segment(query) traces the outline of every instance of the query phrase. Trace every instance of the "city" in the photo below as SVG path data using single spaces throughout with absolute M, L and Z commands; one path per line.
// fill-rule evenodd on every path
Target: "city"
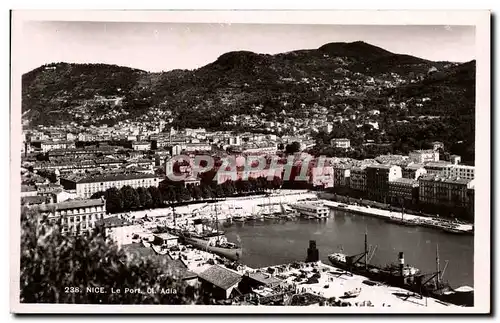
M 217 60 L 197 68 L 152 72 L 130 67 L 99 63 L 45 63 L 22 74 L 21 192 L 21 303 L 226 305 L 247 306 L 305 306 L 387 308 L 412 311 L 441 310 L 475 306 L 474 245 L 476 219 L 475 97 L 476 61 L 430 60 L 394 52 L 362 41 L 326 43 L 314 49 L 294 49 L 269 55 L 243 50 L 220 53 Z

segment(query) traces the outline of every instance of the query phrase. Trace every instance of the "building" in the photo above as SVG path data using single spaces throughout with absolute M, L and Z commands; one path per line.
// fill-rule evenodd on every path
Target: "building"
M 260 143 L 249 143 L 245 144 L 242 148 L 242 153 L 247 154 L 272 154 L 277 152 L 277 144 L 274 142 L 264 142 Z
M 135 151 L 147 151 L 151 149 L 151 143 L 149 142 L 139 141 L 135 141 L 133 142 L 132 143 L 132 149 Z
M 325 188 L 333 187 L 334 185 L 334 171 L 333 167 L 329 166 L 324 166 L 326 167 L 312 167 L 311 169 L 310 180 L 312 185 L 315 186 L 319 186 Z
M 425 170 L 426 168 L 427 174 L 432 174 L 441 175 L 445 176 L 446 171 L 448 167 L 452 165 L 450 162 L 444 161 L 437 161 L 433 162 L 429 162 L 424 165 Z
M 451 155 L 450 158 L 450 162 L 453 164 L 457 165 L 461 163 L 461 156 L 457 155 Z
M 21 197 L 33 196 L 37 196 L 37 190 L 35 186 L 23 185 L 21 185 Z
M 389 182 L 389 192 L 388 196 L 389 198 L 389 202 L 395 205 L 400 206 L 405 206 L 414 205 L 418 203 L 419 186 L 419 182 L 415 179 L 405 178 L 397 178 L 394 180 Z
M 349 180 L 350 184 L 350 188 L 357 191 L 364 192 L 366 191 L 366 181 L 367 175 L 366 170 L 366 166 L 353 166 L 350 170 L 350 176 Z
M 218 265 L 213 265 L 198 275 L 201 285 L 201 290 L 203 290 L 210 294 L 214 299 L 228 299 L 239 295 L 238 286 L 242 280 L 242 276 L 240 273 Z
M 471 179 L 471 180 L 475 178 L 475 168 L 474 166 L 464 165 L 457 165 L 453 164 L 445 168 L 444 172 L 444 176 L 447 177 L 467 179 Z
M 96 222 L 105 218 L 106 214 L 106 207 L 104 199 L 91 199 L 89 200 L 79 200 L 67 201 L 59 203 L 46 204 L 39 207 L 40 214 L 47 217 L 49 221 L 54 223 L 59 222 L 62 226 L 62 232 L 65 233 L 75 235 L 79 233 L 89 232 L 96 227 Z
M 435 150 L 416 150 L 409 153 L 409 159 L 414 162 L 416 163 L 420 163 L 433 162 L 439 161 L 439 152 Z
M 469 208 L 471 204 L 475 201 L 470 199 L 471 195 L 470 190 L 474 188 L 474 180 L 461 178 L 447 178 L 442 176 L 430 174 L 432 175 L 426 175 L 419 178 L 419 203 L 444 206 L 455 208 Z
M 237 146 L 241 145 L 241 137 L 239 136 L 231 136 L 226 139 L 226 144 L 230 145 L 231 146 Z
M 334 138 L 332 139 L 331 140 L 331 146 L 335 147 L 336 148 L 349 149 L 350 147 L 350 140 L 345 138 Z
M 50 203 L 51 201 L 50 197 L 44 196 L 23 196 L 25 197 L 21 197 L 21 205 L 26 206 L 38 205 Z
M 90 198 L 94 193 L 106 191 L 109 188 L 113 187 L 120 189 L 124 186 L 130 186 L 135 189 L 139 187 L 147 188 L 151 186 L 158 187 L 162 178 L 156 175 L 144 174 L 110 174 L 106 175 L 99 175 L 83 177 L 79 177 L 73 176 L 65 178 L 61 178 L 60 181 L 66 190 L 75 190 L 78 196 L 84 198 Z
M 44 196 L 50 196 L 63 190 L 63 189 L 62 185 L 53 183 L 47 183 L 49 184 L 45 184 L 37 185 L 37 195 Z
M 174 235 L 167 233 L 159 233 L 154 235 L 154 243 L 161 246 L 168 248 L 174 247 L 178 245 L 178 237 Z
M 334 187 L 348 187 L 350 186 L 349 182 L 350 178 L 350 166 L 348 165 L 338 164 L 334 164 L 332 165 L 333 169 L 333 182 Z
M 75 144 L 74 142 L 66 141 L 43 141 L 39 143 L 41 149 L 43 153 L 45 153 L 52 150 L 59 149 L 70 149 L 75 148 Z M 31 144 L 36 145 L 36 142 Z
M 119 246 L 126 245 L 130 244 L 134 242 L 134 237 L 137 233 L 142 232 L 141 224 L 135 224 L 130 221 L 119 215 L 115 216 L 109 216 L 99 220 L 96 224 L 96 226 L 101 226 L 104 230 L 106 238 L 114 242 Z
M 412 179 L 416 180 L 422 175 L 427 174 L 427 170 L 425 169 L 423 164 L 409 163 L 411 164 L 409 164 L 402 168 L 402 177 L 408 179 Z
M 368 165 L 366 168 L 366 191 L 370 199 L 378 201 L 387 202 L 389 191 L 389 182 L 394 180 L 398 178 L 402 178 L 402 171 L 400 166 L 388 165 L 378 164 L 380 165 Z

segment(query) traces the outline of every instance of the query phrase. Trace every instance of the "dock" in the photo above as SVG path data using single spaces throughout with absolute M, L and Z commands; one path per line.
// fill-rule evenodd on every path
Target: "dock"
M 403 213 L 390 211 L 374 208 L 356 205 L 351 205 L 328 200 L 322 200 L 325 206 L 329 207 L 336 210 L 345 211 L 351 213 L 365 215 L 385 219 L 389 219 L 394 217 L 401 218 L 403 217 Z M 408 220 L 418 220 L 417 225 L 429 227 L 437 229 L 444 229 L 444 225 L 435 221 L 452 222 L 450 221 L 439 220 L 439 218 L 432 218 L 405 213 L 404 218 Z M 455 233 L 469 234 L 473 234 L 473 224 L 455 223 L 454 228 L 457 232 Z

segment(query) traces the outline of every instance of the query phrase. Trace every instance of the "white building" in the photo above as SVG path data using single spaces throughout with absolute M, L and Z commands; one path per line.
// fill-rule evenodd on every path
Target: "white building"
M 341 148 L 346 149 L 350 148 L 350 140 L 345 138 L 334 138 L 332 139 L 331 140 L 331 145 L 336 148 Z

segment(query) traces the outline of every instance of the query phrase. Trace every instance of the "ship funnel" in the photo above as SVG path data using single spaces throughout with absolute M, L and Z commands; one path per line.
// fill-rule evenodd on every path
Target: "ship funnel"
M 400 275 L 403 276 L 405 275 L 403 275 L 404 263 L 404 254 L 403 252 L 399 252 L 399 257 L 398 255 L 399 263 L 399 267 Z

